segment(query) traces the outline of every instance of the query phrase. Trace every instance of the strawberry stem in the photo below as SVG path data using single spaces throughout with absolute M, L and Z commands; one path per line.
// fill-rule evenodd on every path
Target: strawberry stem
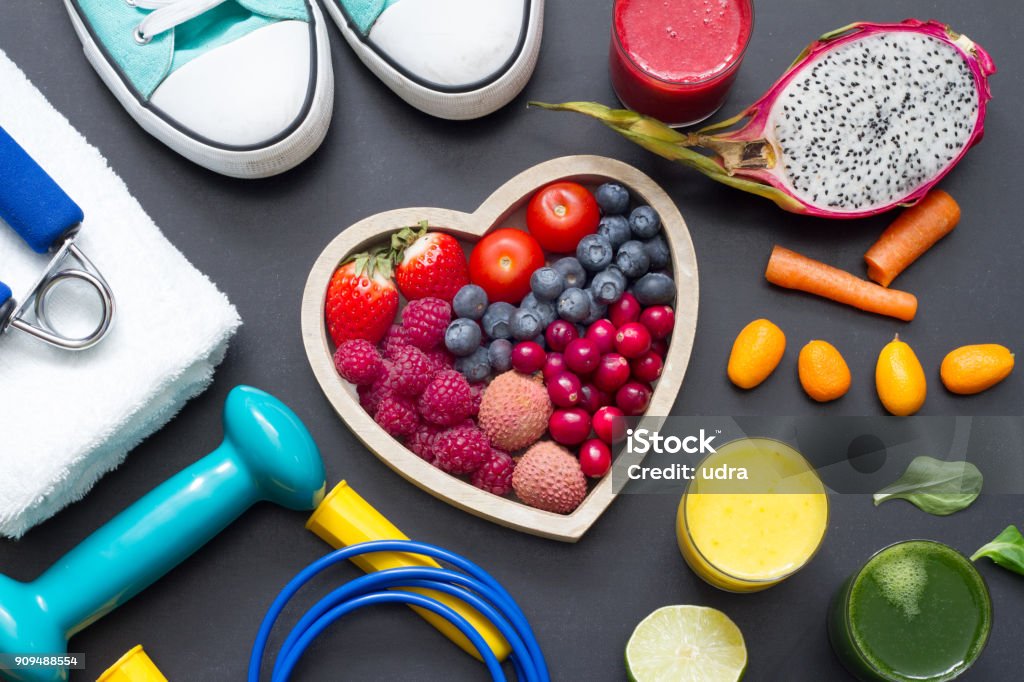
M 385 278 L 390 279 L 393 272 L 392 251 L 385 247 L 378 247 L 369 251 L 353 255 L 343 261 L 343 264 L 353 263 L 356 277 L 365 276 L 371 279 L 377 274 L 381 274 Z

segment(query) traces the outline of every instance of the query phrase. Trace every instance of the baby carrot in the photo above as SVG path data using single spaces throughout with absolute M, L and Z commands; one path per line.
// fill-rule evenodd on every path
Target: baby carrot
M 886 288 L 859 278 L 847 272 L 801 255 L 788 249 L 775 245 L 765 273 L 766 279 L 773 284 L 814 294 L 870 312 L 889 316 L 906 321 L 913 320 L 917 309 L 917 298 L 909 293 Z
M 946 192 L 937 189 L 931 191 L 915 205 L 904 210 L 865 254 L 869 278 L 887 287 L 897 276 L 943 237 L 953 230 L 960 218 L 960 208 L 954 199 Z

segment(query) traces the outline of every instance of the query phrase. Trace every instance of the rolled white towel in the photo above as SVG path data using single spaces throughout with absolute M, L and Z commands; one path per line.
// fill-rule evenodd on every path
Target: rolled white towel
M 4 52 L 0 51 L 0 125 L 45 169 L 85 212 L 84 226 L 76 242 L 109 282 L 117 303 L 113 328 L 97 347 L 77 353 L 53 348 L 13 329 L 0 339 L 0 534 L 15 538 L 84 495 L 101 476 L 119 465 L 130 450 L 173 417 L 185 402 L 206 388 L 240 322 L 236 309 L 206 276 L 196 270 L 164 236 L 99 153 L 50 105 Z M 35 253 L 0 220 L 0 276 L 21 300 L 50 259 Z

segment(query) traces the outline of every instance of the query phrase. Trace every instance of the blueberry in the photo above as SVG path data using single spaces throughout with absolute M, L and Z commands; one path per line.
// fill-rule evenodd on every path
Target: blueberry
M 540 301 L 532 292 L 525 297 L 521 303 L 521 307 L 531 309 L 536 311 L 541 315 L 542 325 L 545 328 L 557 319 L 557 313 L 555 303 L 550 301 Z
M 511 335 L 517 340 L 526 340 L 531 339 L 541 332 L 543 328 L 541 315 L 537 310 L 521 306 L 513 315 L 511 319 Z
M 616 268 L 614 269 L 610 268 L 597 274 L 593 279 L 588 290 L 596 301 L 600 304 L 608 305 L 617 301 L 621 298 L 625 290 L 626 280 L 622 273 Z
M 532 340 L 536 343 L 543 349 L 547 350 L 545 334 L 541 333 Z
M 593 290 L 589 289 L 587 291 L 589 306 L 588 316 L 583 320 L 579 334 L 581 338 L 585 336 L 587 331 L 586 327 L 601 319 L 606 315 L 608 306 L 596 299 Z
M 467 284 L 460 289 L 455 295 L 452 303 L 454 314 L 460 318 L 467 318 L 476 321 L 482 317 L 488 305 L 488 299 L 486 293 L 481 287 L 471 284 Z
M 481 346 L 481 330 L 476 322 L 467 318 L 458 318 L 450 323 L 445 333 L 445 347 L 454 355 L 461 357 L 468 356 Z
M 495 302 L 490 305 L 485 312 L 482 319 L 483 330 L 490 339 L 508 339 L 511 335 L 511 319 L 516 307 L 506 302 Z
M 644 242 L 644 249 L 648 256 L 651 270 L 660 270 L 668 267 L 671 261 L 671 255 L 666 241 L 663 235 L 660 234 Z
M 511 354 L 513 347 L 512 342 L 506 339 L 498 339 L 491 342 L 488 348 L 488 356 L 490 364 L 495 372 L 504 372 L 511 369 Z
M 491 366 L 489 358 L 489 353 L 487 348 L 480 346 L 471 355 L 458 358 L 455 362 L 454 368 L 465 376 L 470 383 L 477 383 L 485 381 L 491 375 Z
M 631 240 L 622 245 L 616 254 L 615 261 L 617 266 L 627 278 L 634 279 L 639 278 L 648 272 L 650 264 L 650 260 L 642 242 L 635 240 Z
M 628 209 L 630 201 L 630 196 L 628 190 L 620 184 L 616 183 L 606 183 L 599 186 L 595 192 L 595 198 L 603 215 L 620 215 L 625 213 Z
M 656 212 L 649 206 L 644 205 L 634 209 L 630 215 L 629 220 L 630 227 L 633 235 L 636 239 L 649 239 L 655 236 L 661 228 L 660 218 Z
M 576 287 L 577 288 L 582 288 L 586 285 L 587 275 L 586 271 L 577 259 L 573 257 L 564 257 L 554 263 L 552 267 L 562 275 L 565 283 L 566 288 Z
M 649 273 L 637 281 L 633 288 L 633 294 L 641 305 L 646 306 L 670 304 L 674 300 L 676 291 L 675 284 L 672 278 L 667 275 L 659 273 Z
M 537 307 L 537 311 L 542 315 L 542 330 L 547 328 L 551 324 L 558 319 L 558 314 L 555 302 L 546 302 Z
M 578 244 L 576 253 L 578 261 L 589 271 L 596 272 L 604 269 L 612 262 L 613 252 L 611 243 L 607 237 L 599 234 L 591 234 L 582 238 Z
M 577 323 L 581 322 L 588 317 L 590 310 L 590 299 L 586 292 L 582 289 L 573 287 L 565 290 L 559 298 L 557 304 L 557 309 L 558 313 L 561 318 L 570 322 Z
M 603 271 L 614 277 L 620 282 L 624 291 L 627 287 L 628 281 L 626 277 L 622 272 L 620 268 L 615 265 L 611 265 Z
M 532 292 L 538 299 L 546 301 L 555 301 L 565 288 L 565 281 L 561 273 L 551 267 L 544 267 L 538 269 L 531 274 L 530 283 Z
M 598 224 L 597 233 L 606 237 L 612 245 L 613 249 L 617 249 L 632 237 L 628 219 L 620 215 L 603 216 Z

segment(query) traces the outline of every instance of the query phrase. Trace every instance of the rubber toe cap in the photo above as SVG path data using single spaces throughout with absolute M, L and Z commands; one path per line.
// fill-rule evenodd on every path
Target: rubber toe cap
M 300 116 L 313 87 L 315 63 L 312 59 L 311 34 L 308 23 L 288 19 L 259 29 L 190 61 L 169 75 L 151 96 L 150 103 L 193 134 L 220 146 L 256 147 L 271 143 L 288 131 Z
M 506 68 L 515 54 L 524 25 L 526 3 L 522 0 L 401 0 L 384 11 L 371 29 L 369 37 L 374 46 L 406 71 L 421 79 L 447 87 L 462 87 L 493 78 Z

